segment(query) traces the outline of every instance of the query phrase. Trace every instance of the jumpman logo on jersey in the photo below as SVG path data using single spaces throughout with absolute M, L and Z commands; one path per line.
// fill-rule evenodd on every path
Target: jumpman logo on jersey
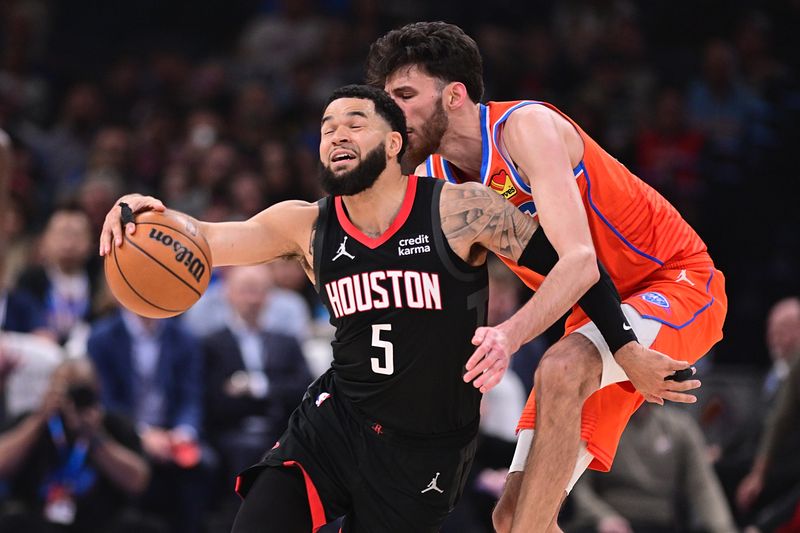
M 438 477 L 439 479 L 440 474 L 438 471 L 431 481 L 428 485 L 426 489 L 422 490 L 421 493 L 425 493 L 430 491 L 433 490 L 439 492 L 439 493 L 443 493 L 444 491 L 440 489 L 437 485 Z
M 685 269 L 682 269 L 679 274 L 675 280 L 677 282 L 685 281 L 686 282 L 692 286 L 695 286 L 695 283 L 691 281 L 688 277 Z
M 348 237 L 346 235 L 340 245 L 336 254 L 331 261 L 336 261 L 339 257 L 345 256 L 351 259 L 355 258 L 353 254 L 348 253 L 346 249 L 346 244 Z

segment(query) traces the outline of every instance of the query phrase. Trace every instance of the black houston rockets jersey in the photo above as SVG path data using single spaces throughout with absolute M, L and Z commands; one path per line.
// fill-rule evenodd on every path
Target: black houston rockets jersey
M 464 365 L 474 350 L 471 339 L 477 326 L 485 324 L 488 296 L 488 276 L 485 266 L 471 267 L 454 253 L 444 237 L 439 214 L 440 180 L 409 176 L 405 199 L 394 221 L 384 234 L 376 238 L 367 237 L 350 222 L 340 197 L 327 197 L 320 213 L 314 244 L 316 286 L 336 328 L 333 350 L 336 391 L 345 394 L 356 409 L 383 427 L 415 434 L 437 434 L 459 430 L 478 420 L 480 394 L 472 385 L 463 382 Z

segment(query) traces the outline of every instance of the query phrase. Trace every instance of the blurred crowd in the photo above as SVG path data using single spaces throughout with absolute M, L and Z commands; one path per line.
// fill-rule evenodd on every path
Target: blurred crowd
M 730 308 L 724 341 L 703 361 L 700 400 L 691 410 L 643 407 L 627 429 L 612 473 L 584 476 L 565 506 L 574 531 L 800 531 L 800 423 L 800 307 L 798 210 L 792 132 L 800 117 L 800 3 L 795 0 L 700 2 L 603 0 L 497 1 L 490 8 L 457 1 L 271 0 L 97 3 L 85 1 L 9 0 L 0 3 L 0 163 L 9 193 L 0 224 L 4 243 L 0 273 L 0 531 L 213 532 L 228 530 L 238 503 L 232 492 L 234 474 L 271 446 L 306 387 L 330 362 L 328 317 L 300 267 L 292 262 L 217 270 L 202 301 L 179 319 L 146 320 L 118 308 L 105 285 L 96 240 L 106 212 L 125 191 L 153 194 L 168 206 L 205 220 L 244 219 L 283 199 L 317 200 L 319 113 L 331 89 L 360 80 L 368 45 L 387 30 L 410 21 L 442 19 L 463 25 L 483 51 L 488 100 L 536 98 L 556 103 L 613 154 L 673 202 L 704 239 L 728 282 Z M 485 532 L 513 452 L 515 422 L 530 389 L 537 360 L 557 334 L 555 329 L 521 349 L 506 380 L 485 398 L 481 446 L 466 495 L 444 531 Z M 497 323 L 513 313 L 528 294 L 504 267 L 492 264 L 490 319 Z

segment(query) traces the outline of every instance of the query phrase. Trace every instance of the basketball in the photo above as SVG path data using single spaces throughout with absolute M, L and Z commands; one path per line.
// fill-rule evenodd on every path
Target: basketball
M 112 293 L 123 306 L 137 314 L 150 318 L 167 318 L 184 312 L 196 302 L 207 288 L 211 277 L 211 256 L 209 246 L 205 238 L 188 218 L 178 215 L 148 211 L 135 215 L 136 230 L 132 236 L 125 232 L 122 246 L 112 246 L 112 252 L 106 255 L 104 267 L 107 281 Z

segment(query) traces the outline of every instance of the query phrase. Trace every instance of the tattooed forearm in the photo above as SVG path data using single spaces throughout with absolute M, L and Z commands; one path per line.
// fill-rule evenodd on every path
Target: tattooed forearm
M 457 186 L 446 184 L 441 192 L 440 211 L 443 231 L 451 246 L 457 252 L 467 250 L 477 244 L 516 261 L 539 225 L 535 219 L 519 211 L 515 206 L 484 186 L 470 183 Z

